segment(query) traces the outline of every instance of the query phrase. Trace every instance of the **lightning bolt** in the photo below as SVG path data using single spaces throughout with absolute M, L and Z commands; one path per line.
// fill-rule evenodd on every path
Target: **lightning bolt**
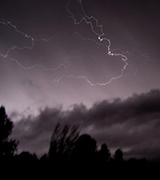
M 79 79 L 83 79 L 92 86 L 98 86 L 96 85 L 103 86 L 110 84 L 113 81 L 118 79 L 122 77 L 126 68 L 127 68 L 128 64 L 127 60 L 128 60 L 127 56 L 121 53 L 115 53 L 111 51 L 111 43 L 110 39 L 102 37 L 105 35 L 105 34 L 103 30 L 103 27 L 100 23 L 99 25 L 98 19 L 97 19 L 93 16 L 88 16 L 85 11 L 82 4 L 82 0 L 78 0 L 77 3 L 79 3 L 80 8 L 83 15 L 83 16 L 80 21 L 77 21 L 74 15 L 69 8 L 69 7 L 71 0 L 70 0 L 66 6 L 66 9 L 70 16 L 73 20 L 75 25 L 78 25 L 82 23 L 83 20 L 86 24 L 90 25 L 90 28 L 93 34 L 94 33 L 96 35 L 99 42 L 99 43 L 103 43 L 103 45 L 107 50 L 107 54 L 110 56 L 120 56 L 122 61 L 124 62 L 124 65 L 122 69 L 121 68 L 121 73 L 119 76 L 113 77 L 108 81 L 103 83 L 98 83 L 100 82 L 94 83 L 93 83 L 85 76 L 76 76 L 72 74 L 68 75 L 63 75 L 58 79 L 54 81 L 58 82 L 63 78 L 65 77 L 70 78 Z M 100 32 L 98 32 L 97 33 L 96 28 L 98 28 Z M 95 26 L 97 27 L 94 27 L 93 22 L 95 22 Z M 94 42 L 98 43 L 95 41 L 94 41 Z M 91 40 L 90 38 L 89 40 Z
M 14 25 L 9 21 L 8 22 L 0 21 L 0 24 L 2 24 L 6 26 L 11 26 L 15 31 L 16 32 L 22 35 L 26 38 L 30 39 L 31 41 L 31 46 L 26 46 L 22 47 L 14 46 L 10 47 L 7 51 L 6 54 L 0 54 L 0 56 L 4 58 L 8 57 L 10 52 L 13 50 L 18 49 L 19 50 L 30 49 L 31 50 L 33 48 L 35 40 L 34 39 L 34 38 L 28 35 L 23 32 L 18 30 L 16 26 Z
M 83 5 L 82 4 L 82 0 L 77 0 L 78 5 L 81 12 L 81 18 L 79 21 L 76 19 L 74 14 L 70 9 L 71 0 L 69 0 L 67 4 L 66 5 L 66 10 L 70 16 L 70 18 L 72 18 L 75 25 L 79 25 L 83 22 L 84 22 L 89 26 L 91 31 L 96 37 L 96 39 L 84 38 L 79 34 L 78 33 L 74 33 L 74 35 L 78 35 L 83 41 L 90 41 L 96 44 L 99 46 L 106 48 L 106 54 L 109 56 L 120 57 L 122 62 L 124 63 L 124 64 L 121 70 L 120 68 L 121 73 L 117 76 L 113 77 L 109 80 L 105 82 L 101 83 L 100 82 L 92 83 L 87 76 L 84 75 L 80 76 L 74 76 L 76 75 L 70 73 L 67 67 L 68 67 L 70 63 L 69 60 L 72 56 L 73 52 L 65 57 L 62 64 L 61 62 L 57 67 L 47 68 L 44 66 L 40 64 L 36 64 L 27 67 L 23 65 L 16 59 L 9 56 L 11 52 L 11 51 L 16 50 L 26 50 L 24 49 L 32 50 L 34 46 L 36 41 L 42 41 L 47 43 L 48 42 L 55 38 L 57 36 L 52 36 L 47 39 L 41 38 L 43 39 L 36 39 L 33 37 L 21 31 L 13 24 L 9 21 L 1 21 L 0 19 L 0 24 L 4 25 L 5 26 L 10 26 L 14 31 L 30 41 L 30 45 L 28 45 L 21 47 L 14 45 L 7 50 L 5 54 L 0 54 L 0 57 L 13 61 L 21 68 L 26 71 L 33 69 L 38 67 L 47 72 L 50 74 L 50 72 L 58 71 L 60 68 L 64 68 L 66 72 L 66 74 L 64 74 L 58 78 L 56 78 L 52 81 L 59 83 L 61 80 L 65 78 L 82 79 L 92 86 L 105 86 L 111 83 L 111 82 L 123 77 L 124 76 L 124 72 L 127 68 L 129 64 L 128 63 L 128 56 L 131 56 L 135 51 L 139 52 L 140 55 L 147 59 L 147 60 L 138 66 L 133 74 L 129 74 L 131 75 L 135 75 L 140 67 L 146 64 L 149 60 L 149 56 L 146 54 L 144 54 L 140 51 L 135 49 L 131 52 L 124 52 L 120 49 L 112 49 L 111 51 L 111 40 L 108 38 L 104 37 L 105 35 L 103 28 L 103 25 L 99 24 L 99 21 L 93 16 L 88 16 L 84 9 Z M 120 53 L 115 53 L 118 52 Z
M 58 67 L 52 68 L 47 68 L 44 66 L 39 64 L 35 64 L 31 66 L 27 67 L 23 66 L 17 59 L 9 57 L 10 52 L 16 49 L 19 50 L 23 50 L 27 49 L 32 50 L 34 46 L 36 40 L 37 41 L 41 41 L 48 42 L 56 36 L 49 37 L 48 39 L 43 39 L 37 40 L 31 36 L 17 29 L 19 28 L 15 27 L 17 26 L 13 24 L 9 21 L 0 21 L 0 24 L 7 26 L 9 26 L 14 29 L 15 32 L 22 35 L 23 36 L 28 39 L 31 40 L 31 45 L 29 46 L 25 46 L 21 47 L 15 46 L 15 45 L 9 48 L 5 54 L 0 54 L 0 57 L 2 57 L 15 62 L 18 66 L 26 71 L 33 69 L 37 67 L 42 68 L 44 70 L 49 72 L 50 71 L 55 71 L 62 67 L 66 68 L 66 64 L 62 63 L 57 66 Z

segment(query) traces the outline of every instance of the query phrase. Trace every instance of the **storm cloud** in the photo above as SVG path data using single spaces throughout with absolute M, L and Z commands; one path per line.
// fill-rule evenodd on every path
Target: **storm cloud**
M 112 151 L 118 148 L 122 148 L 124 152 L 125 158 L 133 157 L 140 158 L 146 157 L 148 159 L 153 159 L 160 158 L 160 90 L 156 90 L 151 90 L 149 93 L 135 94 L 128 98 L 123 100 L 121 99 L 115 99 L 111 101 L 107 100 L 100 101 L 93 104 L 91 108 L 87 108 L 84 104 L 76 104 L 72 106 L 70 110 L 65 110 L 61 107 L 57 108 L 53 108 L 47 107 L 42 110 L 39 110 L 39 114 L 36 116 L 32 116 L 24 117 L 20 120 L 14 123 L 15 126 L 13 132 L 12 137 L 20 141 L 19 147 L 19 151 L 28 151 L 37 153 L 38 155 L 42 155 L 43 153 L 47 153 L 49 146 L 50 138 L 57 122 L 61 122 L 63 124 L 75 124 L 80 126 L 81 133 L 87 133 L 97 140 L 97 145 L 100 145 L 105 142 Z

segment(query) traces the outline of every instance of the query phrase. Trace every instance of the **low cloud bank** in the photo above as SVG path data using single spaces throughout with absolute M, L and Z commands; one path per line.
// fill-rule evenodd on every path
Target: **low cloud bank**
M 65 111 L 61 108 L 51 108 L 47 107 L 43 110 L 39 111 L 39 113 L 36 117 L 32 116 L 26 117 L 15 123 L 15 125 L 12 136 L 16 139 L 20 141 L 19 148 L 20 151 L 24 150 L 27 151 L 34 152 L 40 155 L 48 151 L 50 138 L 52 134 L 54 128 L 58 121 L 64 124 L 80 124 L 81 133 L 87 133 L 97 140 L 98 144 L 106 143 L 110 149 L 122 148 L 124 152 L 126 158 L 132 157 L 141 158 L 145 157 L 149 159 L 155 159 L 160 158 L 160 90 L 152 90 L 149 93 L 135 94 L 125 100 L 115 99 L 111 102 L 107 100 L 105 100 L 95 103 L 92 107 L 88 109 L 85 105 L 81 104 L 80 105 L 74 104 L 72 110 Z

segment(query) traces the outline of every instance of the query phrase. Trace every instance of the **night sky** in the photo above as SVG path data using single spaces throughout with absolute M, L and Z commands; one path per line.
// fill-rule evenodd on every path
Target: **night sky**
M 13 120 L 15 125 L 12 136 L 20 141 L 19 148 L 19 152 L 24 151 L 34 152 L 40 155 L 48 151 L 50 138 L 54 128 L 55 124 L 59 121 L 70 124 L 79 124 L 82 133 L 87 133 L 93 136 L 97 141 L 98 145 L 106 143 L 112 152 L 119 147 L 123 150 L 126 158 L 131 157 L 154 159 L 160 159 L 160 82 L 159 78 L 160 76 L 160 32 L 160 0 L 85 0 L 13 0 L 0 0 L 0 103 L 5 106 L 8 115 Z

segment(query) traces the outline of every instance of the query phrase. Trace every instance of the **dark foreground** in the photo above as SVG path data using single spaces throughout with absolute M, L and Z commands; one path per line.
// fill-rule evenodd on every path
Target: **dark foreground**
M 118 179 L 116 178 L 125 179 L 142 179 L 149 178 L 153 179 L 156 178 L 156 180 L 159 176 L 160 163 L 150 163 L 144 160 L 137 160 L 131 159 L 131 160 L 118 163 L 119 162 L 108 162 L 105 164 L 101 164 L 98 162 L 91 163 L 87 162 L 82 162 L 78 163 L 68 162 L 59 163 L 55 164 L 44 160 L 40 160 L 30 161 L 29 160 L 23 161 L 18 161 L 14 159 L 15 160 L 9 161 L 7 161 L 3 162 L 1 170 L 1 175 L 4 179 L 13 178 L 21 178 L 21 179 L 25 178 L 34 179 L 32 178 L 40 179 L 38 178 L 49 179 L 62 179 L 66 178 L 75 179 L 89 179 L 94 178 L 99 179 L 103 178 L 104 179 Z

